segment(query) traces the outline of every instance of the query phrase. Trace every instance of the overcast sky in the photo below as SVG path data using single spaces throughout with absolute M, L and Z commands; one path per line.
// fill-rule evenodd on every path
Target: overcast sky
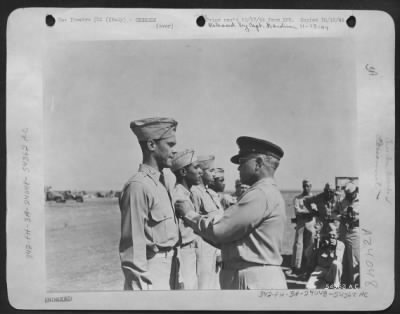
M 355 75 L 351 42 L 341 39 L 326 39 L 261 39 L 221 40 L 128 41 L 69 42 L 56 44 L 49 49 L 45 58 L 44 81 L 45 146 L 45 183 L 55 189 L 118 190 L 137 169 L 141 159 L 140 147 L 128 124 L 133 120 L 155 116 L 173 117 L 178 121 L 177 136 L 177 149 L 194 148 L 198 154 L 215 154 L 217 166 L 224 168 L 226 172 L 227 189 L 232 189 L 234 181 L 238 176 L 237 167 L 228 160 L 239 151 L 235 142 L 238 136 L 247 135 L 269 140 L 281 146 L 285 153 L 275 177 L 281 189 L 299 189 L 303 178 L 308 177 L 319 190 L 327 182 L 334 183 L 334 176 L 358 176 L 355 149 L 357 137 Z

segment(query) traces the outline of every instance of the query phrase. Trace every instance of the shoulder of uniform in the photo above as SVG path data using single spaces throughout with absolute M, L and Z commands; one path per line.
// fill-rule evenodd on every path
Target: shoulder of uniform
M 295 198 L 296 199 L 302 198 L 303 196 L 302 192 L 301 194 L 296 195 Z
M 196 195 L 200 195 L 201 193 L 201 191 L 198 186 L 192 186 L 190 190 L 191 190 L 192 193 Z
M 147 178 L 146 179 L 147 175 L 145 173 L 141 172 L 137 172 L 130 178 L 128 180 L 125 184 L 124 187 L 124 189 L 126 189 L 131 186 L 136 186 L 134 187 L 141 186 L 142 184 L 143 188 L 146 184 Z
M 174 194 L 178 194 L 178 193 L 182 192 L 182 186 L 181 188 L 180 184 L 176 184 L 172 189 L 172 193 Z
M 267 194 L 268 195 L 266 188 L 265 190 L 262 186 L 252 186 L 254 187 L 250 187 L 241 197 L 239 202 L 243 200 L 243 201 L 248 200 L 255 198 L 263 197 L 267 198 Z

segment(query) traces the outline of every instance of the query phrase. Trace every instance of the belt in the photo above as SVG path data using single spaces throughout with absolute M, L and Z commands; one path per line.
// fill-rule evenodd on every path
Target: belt
M 223 260 L 222 265 L 222 269 L 235 270 L 239 270 L 248 268 L 253 267 L 281 267 L 280 265 L 270 264 L 263 264 L 247 262 L 224 262 Z
M 181 245 L 181 248 L 195 248 L 196 246 L 196 241 L 194 240 L 190 241 L 192 242 L 185 243 Z
M 164 257 L 168 257 L 173 256 L 177 254 L 177 248 L 167 247 L 166 248 L 162 247 L 158 247 L 158 251 L 154 253 L 155 256 Z

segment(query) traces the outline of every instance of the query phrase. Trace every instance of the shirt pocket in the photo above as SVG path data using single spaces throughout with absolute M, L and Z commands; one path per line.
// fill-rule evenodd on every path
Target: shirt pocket
M 174 219 L 172 208 L 168 204 L 163 204 L 156 202 L 150 212 L 150 218 L 149 225 L 151 228 L 153 240 L 156 244 L 166 244 L 171 240 L 177 239 L 177 228 L 176 223 Z

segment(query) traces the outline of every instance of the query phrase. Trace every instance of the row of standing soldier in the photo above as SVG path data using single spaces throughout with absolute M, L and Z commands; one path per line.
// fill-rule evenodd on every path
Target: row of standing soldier
M 329 184 L 326 184 L 323 193 L 313 196 L 311 192 L 312 183 L 308 180 L 303 180 L 303 192 L 294 198 L 294 206 L 296 217 L 296 233 L 293 248 L 291 273 L 286 274 L 308 278 L 307 288 L 318 288 L 359 287 L 359 263 L 360 247 L 358 187 L 354 183 L 350 182 L 343 187 L 338 187 L 334 190 L 330 188 Z
M 143 161 L 138 171 L 125 185 L 122 191 L 119 202 L 121 213 L 121 237 L 119 249 L 122 269 L 125 279 L 124 290 L 212 289 L 283 289 L 287 288 L 285 278 L 280 266 L 282 262 L 281 249 L 286 218 L 284 201 L 274 179 L 274 175 L 284 151 L 278 146 L 268 141 L 250 137 L 239 137 L 236 142 L 239 147 L 239 153 L 231 158 L 232 163 L 237 164 L 241 181 L 250 187 L 234 201 L 223 198 L 222 205 L 218 194 L 209 187 L 218 187 L 218 177 L 213 170 L 214 156 L 208 155 L 198 158 L 193 150 L 175 151 L 177 121 L 169 118 L 150 118 L 131 122 L 131 129 L 137 137 L 142 151 Z M 163 168 L 170 168 L 175 175 L 176 179 L 169 175 Z

